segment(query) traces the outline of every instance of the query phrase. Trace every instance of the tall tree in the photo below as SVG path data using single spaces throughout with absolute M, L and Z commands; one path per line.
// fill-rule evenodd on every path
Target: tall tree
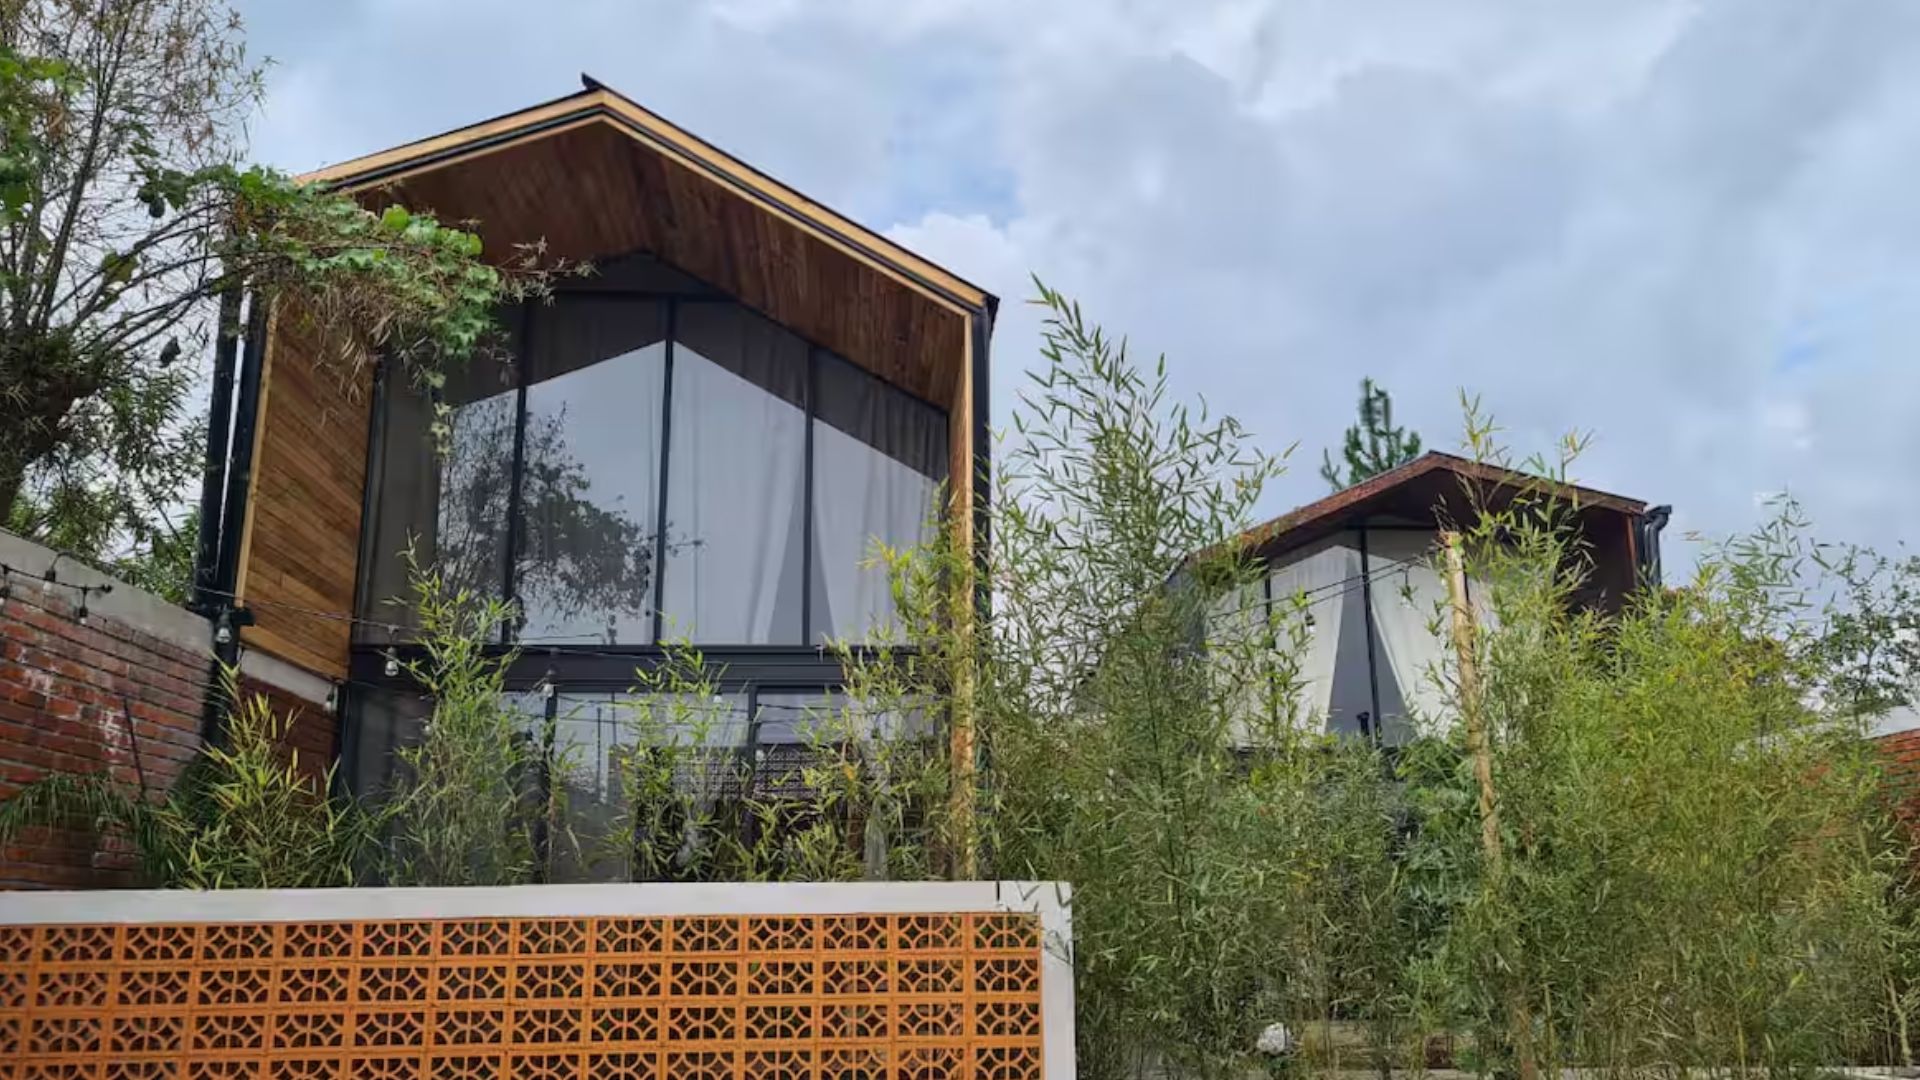
M 1358 423 L 1347 428 L 1343 450 L 1346 473 L 1344 478 L 1329 452 L 1324 452 L 1321 474 L 1337 492 L 1415 458 L 1421 453 L 1422 445 L 1419 435 L 1393 425 L 1391 398 L 1369 377 L 1362 380 L 1358 405 Z
M 539 284 L 529 251 L 509 257 L 505 271 L 482 262 L 478 237 L 398 207 L 374 214 L 345 197 L 297 185 L 274 171 L 242 164 L 244 121 L 258 101 L 260 68 L 246 55 L 239 20 L 222 0 L 0 0 L 0 525 L 93 558 L 178 542 L 181 497 L 199 470 L 199 441 L 192 403 L 210 341 L 236 328 L 216 325 L 214 298 L 242 287 L 274 301 L 282 315 L 313 320 L 331 355 L 349 363 L 380 351 L 431 377 L 434 359 L 472 352 L 499 298 Z

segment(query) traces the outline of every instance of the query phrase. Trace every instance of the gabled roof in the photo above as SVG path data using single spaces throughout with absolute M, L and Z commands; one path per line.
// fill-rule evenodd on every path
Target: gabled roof
M 1583 509 L 1638 517 L 1647 510 L 1645 502 L 1572 484 L 1561 484 L 1535 475 L 1434 450 L 1415 459 L 1314 502 L 1294 509 L 1253 528 L 1242 534 L 1251 548 L 1278 551 L 1297 546 L 1355 519 L 1382 513 L 1431 513 L 1437 502 L 1457 499 L 1464 484 L 1477 484 L 1494 494 L 1516 495 L 1528 491 L 1548 491 Z
M 558 99 L 306 173 L 299 180 L 354 190 L 400 181 L 419 173 L 585 125 L 605 124 L 783 215 L 820 238 L 878 264 L 908 284 L 959 309 L 997 309 L 998 299 L 974 284 L 849 219 L 583 74 L 583 89 Z

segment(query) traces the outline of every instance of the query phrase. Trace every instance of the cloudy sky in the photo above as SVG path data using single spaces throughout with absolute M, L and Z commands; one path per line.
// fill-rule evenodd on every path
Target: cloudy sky
M 1920 5 L 1903 0 L 978 0 L 684 0 L 533 4 L 525 0 L 337 0 L 324 4 L 244 3 L 253 48 L 275 60 L 253 147 L 264 161 L 301 171 L 571 92 L 582 71 L 1003 296 L 995 347 L 996 422 L 1002 422 L 1035 344 L 1027 274 L 1036 272 L 1147 353 L 1166 352 L 1177 389 L 1238 414 L 1270 451 L 1301 447 L 1267 508 L 1275 512 L 1325 493 L 1316 464 L 1351 419 L 1356 382 L 1369 373 L 1393 390 L 1399 414 L 1438 448 L 1458 443 L 1460 391 L 1476 392 L 1526 451 L 1575 429 L 1595 436 L 1577 477 L 1605 489 L 1676 506 L 1675 531 L 1729 532 L 1753 523 L 1768 492 L 1793 491 L 1831 537 L 1885 544 L 1920 533 L 1920 205 Z

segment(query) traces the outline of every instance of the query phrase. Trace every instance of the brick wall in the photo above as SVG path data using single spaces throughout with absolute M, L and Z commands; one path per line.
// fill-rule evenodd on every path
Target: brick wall
M 118 582 L 108 594 L 87 593 L 87 618 L 80 619 L 78 585 L 103 585 L 111 580 L 68 559 L 58 562 L 56 585 L 32 580 L 54 562 L 54 553 L 0 532 L 0 564 L 22 573 L 0 575 L 6 595 L 0 602 L 0 800 L 51 771 L 109 774 L 119 783 L 157 795 L 171 787 L 198 749 L 211 662 L 211 630 L 206 620 Z M 27 832 L 0 853 L 0 889 L 112 887 L 138 885 L 128 851 L 105 849 L 84 829 Z M 324 706 L 325 683 L 270 661 L 250 657 L 243 664 L 242 690 L 267 695 L 279 716 L 292 719 L 285 740 L 314 771 L 324 770 L 334 754 L 334 722 Z
M 1903 809 L 1903 817 L 1920 832 L 1920 726 L 1880 736 L 1875 742 L 1887 757 L 1889 778 L 1895 789 L 1896 797 Z
M 78 621 L 73 590 L 14 579 L 0 614 L 0 798 L 50 771 L 92 773 L 107 770 L 121 783 L 162 792 L 176 779 L 197 748 L 210 655 L 103 613 L 91 615 L 84 626 Z M 125 852 L 98 851 L 86 832 L 62 831 L 29 833 L 0 855 L 0 887 L 85 887 L 135 884 Z

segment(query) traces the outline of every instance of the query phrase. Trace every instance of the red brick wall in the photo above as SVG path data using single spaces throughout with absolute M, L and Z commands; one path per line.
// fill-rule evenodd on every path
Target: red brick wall
M 212 658 L 207 622 L 121 585 L 109 596 L 89 595 L 90 614 L 84 625 L 77 617 L 74 588 L 13 576 L 0 603 L 0 800 L 49 772 L 106 773 L 132 791 L 143 786 L 155 798 L 170 787 L 197 752 Z M 105 849 L 86 829 L 31 830 L 0 851 L 0 888 L 89 888 L 139 885 L 128 851 Z M 277 717 L 290 721 L 284 741 L 316 775 L 330 765 L 335 749 L 334 722 L 325 707 L 256 679 L 243 679 L 243 691 L 267 696 Z M 101 581 L 68 563 L 66 576 Z
M 1896 797 L 1903 808 L 1903 817 L 1920 831 L 1920 727 L 1880 737 L 1875 743 L 1887 755 L 1889 777 L 1895 788 Z
M 121 783 L 137 787 L 143 774 L 149 791 L 162 791 L 176 779 L 198 745 L 209 658 L 108 616 L 94 616 L 81 626 L 65 589 L 25 586 L 16 579 L 0 612 L 0 799 L 49 771 L 92 772 L 107 770 Z M 84 887 L 134 884 L 125 853 L 97 851 L 85 832 L 28 833 L 0 855 L 0 887 Z

